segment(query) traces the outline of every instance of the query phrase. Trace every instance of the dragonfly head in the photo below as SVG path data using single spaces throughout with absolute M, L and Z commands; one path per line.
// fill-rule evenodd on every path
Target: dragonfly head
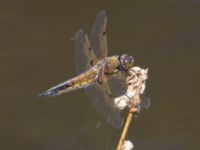
M 134 60 L 133 56 L 129 56 L 129 55 L 124 54 L 119 57 L 120 63 L 121 68 L 126 71 L 130 69 L 132 67 L 133 67 Z

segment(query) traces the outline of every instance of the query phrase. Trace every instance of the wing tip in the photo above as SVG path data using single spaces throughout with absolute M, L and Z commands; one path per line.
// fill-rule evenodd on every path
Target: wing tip
M 106 16 L 106 11 L 105 10 L 101 10 L 97 15 L 97 16 L 101 15 Z
M 84 30 L 83 29 L 79 29 L 76 33 L 76 35 L 75 33 L 76 37 L 80 35 L 80 34 L 84 34 Z

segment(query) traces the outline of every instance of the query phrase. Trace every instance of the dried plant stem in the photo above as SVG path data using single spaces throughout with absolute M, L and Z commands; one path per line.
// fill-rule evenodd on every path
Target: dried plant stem
M 140 107 L 138 107 L 140 104 L 141 103 L 140 96 L 141 91 L 143 91 L 144 89 L 142 90 L 142 85 L 146 82 L 142 82 L 145 81 L 147 79 L 147 75 L 148 69 L 144 70 L 142 70 L 144 72 L 141 72 L 141 70 L 140 68 L 133 68 L 129 70 L 131 77 L 130 75 L 127 79 L 128 84 L 127 93 L 133 95 L 130 98 L 131 103 L 129 107 L 129 111 L 125 124 L 123 128 L 119 142 L 117 148 L 117 150 L 123 150 L 123 147 L 127 133 L 134 115 L 135 113 L 139 113 L 140 111 Z M 140 73 L 142 74 L 138 75 L 137 73 L 138 69 L 140 69 Z M 145 88 L 144 86 L 143 88 Z
M 130 110 L 127 117 L 125 124 L 123 128 L 119 142 L 117 148 L 117 150 L 122 150 L 122 146 L 125 140 L 127 133 L 128 130 L 133 117 L 133 112 Z

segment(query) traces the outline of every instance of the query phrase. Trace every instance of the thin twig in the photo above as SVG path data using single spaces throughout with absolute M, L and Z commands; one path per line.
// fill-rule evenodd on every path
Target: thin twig
M 131 122 L 133 118 L 133 112 L 131 111 L 129 111 L 127 118 L 127 119 L 123 128 L 119 142 L 117 148 L 117 150 L 122 150 L 122 146 L 125 140 L 125 138 L 127 134 L 127 132 L 129 128 Z

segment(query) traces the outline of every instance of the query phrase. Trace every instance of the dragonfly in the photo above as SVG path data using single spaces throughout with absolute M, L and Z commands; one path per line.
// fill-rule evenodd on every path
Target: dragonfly
M 105 11 L 102 11 L 97 14 L 96 19 L 92 27 L 90 38 L 88 36 L 82 29 L 78 31 L 75 36 L 75 65 L 78 75 L 43 92 L 38 95 L 41 96 L 55 96 L 70 92 L 79 89 L 84 89 L 91 102 L 92 105 L 101 116 L 110 124 L 114 127 L 120 129 L 123 125 L 123 119 L 121 113 L 119 109 L 115 107 L 114 102 L 115 97 L 125 93 L 127 87 L 126 82 L 126 75 L 129 69 L 133 66 L 134 62 L 133 56 L 125 54 L 109 56 L 107 56 L 108 50 L 106 30 L 107 22 L 107 16 Z

